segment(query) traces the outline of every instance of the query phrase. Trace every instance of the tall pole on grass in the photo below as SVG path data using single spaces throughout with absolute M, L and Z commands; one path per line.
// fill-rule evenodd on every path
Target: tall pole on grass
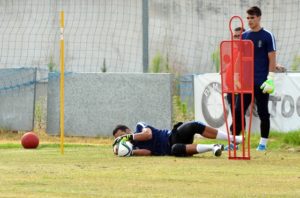
M 60 80 L 60 144 L 61 154 L 64 154 L 64 13 L 63 9 L 60 13 L 60 29 L 61 33 L 60 40 Z

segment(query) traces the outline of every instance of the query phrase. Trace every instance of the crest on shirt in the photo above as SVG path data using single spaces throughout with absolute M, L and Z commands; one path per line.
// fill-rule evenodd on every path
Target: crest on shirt
M 262 46 L 262 40 L 259 40 L 258 43 L 258 48 L 261 48 Z

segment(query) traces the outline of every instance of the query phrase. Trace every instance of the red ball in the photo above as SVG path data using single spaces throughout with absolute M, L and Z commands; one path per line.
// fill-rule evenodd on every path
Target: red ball
M 21 139 L 22 146 L 26 149 L 33 149 L 38 147 L 39 143 L 39 139 L 37 135 L 33 132 L 28 132 L 24 134 Z

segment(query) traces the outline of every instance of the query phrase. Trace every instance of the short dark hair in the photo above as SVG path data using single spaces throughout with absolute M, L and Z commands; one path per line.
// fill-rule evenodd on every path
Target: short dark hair
M 122 124 L 118 125 L 114 128 L 114 129 L 112 133 L 114 136 L 116 134 L 118 130 L 124 131 L 124 132 L 128 129 L 130 129 L 125 125 L 120 125 Z
M 252 7 L 247 10 L 247 14 L 252 15 L 254 15 L 258 17 L 262 15 L 261 9 L 259 7 L 255 6 Z
M 241 29 L 243 33 L 245 31 L 244 27 L 242 30 L 242 27 L 237 27 L 233 30 L 236 31 L 241 31 Z

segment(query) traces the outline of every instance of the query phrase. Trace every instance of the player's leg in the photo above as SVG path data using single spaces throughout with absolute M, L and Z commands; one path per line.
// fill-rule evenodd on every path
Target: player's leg
M 232 108 L 232 95 L 234 94 L 229 93 L 226 95 L 226 99 L 230 109 L 231 114 L 232 114 L 232 110 L 235 110 L 233 109 Z
M 174 144 L 171 149 L 171 154 L 175 156 L 181 157 L 190 156 L 195 155 L 193 154 L 203 153 L 207 152 L 212 151 L 215 156 L 221 156 L 222 152 L 223 148 L 224 149 L 223 145 L 217 144 L 184 144 L 176 143 L 178 144 Z
M 237 95 L 229 93 L 228 93 L 226 97 L 227 102 L 229 106 L 231 114 L 232 117 L 233 113 L 234 109 L 235 111 L 235 107 L 233 106 L 232 99 L 233 95 L 234 97 L 234 101 L 236 105 L 236 103 Z M 230 131 L 232 131 L 232 125 L 233 127 L 232 122 L 230 126 Z
M 237 97 L 236 103 L 235 114 L 235 125 L 236 131 L 235 129 L 236 135 L 240 135 L 242 130 L 242 104 L 241 102 L 242 98 L 240 94 Z M 243 118 L 244 120 L 244 128 L 246 124 L 245 115 L 247 110 L 251 102 L 251 94 L 244 94 L 243 98 L 244 102 L 243 104 L 244 110 Z M 233 132 L 233 123 L 231 127 L 230 126 L 231 132 L 232 134 Z
M 233 106 L 236 106 L 238 97 L 241 95 L 239 94 L 228 94 L 226 97 L 228 104 L 230 108 L 231 115 L 233 118 L 233 111 L 235 111 L 235 107 L 233 107 L 232 100 L 232 95 L 234 95 L 234 103 L 235 105 Z M 231 123 L 230 128 L 231 133 L 232 135 L 233 127 L 233 123 Z M 246 127 L 246 122 L 244 122 L 244 127 Z M 244 115 L 244 119 L 245 121 L 245 117 Z
M 236 128 L 235 133 L 239 138 L 242 130 L 242 115 L 241 117 L 242 111 L 242 105 L 241 100 L 242 102 L 241 94 L 237 94 L 239 95 L 235 95 L 236 99 L 235 102 L 235 106 L 236 106 L 234 110 L 235 110 L 235 126 Z M 251 98 L 252 99 L 250 94 L 244 94 L 243 98 L 244 102 L 243 104 L 244 106 L 244 113 L 243 117 L 244 121 L 244 130 L 246 126 L 246 122 L 245 115 L 247 110 L 251 102 Z M 232 143 L 230 143 L 230 145 L 225 146 L 225 150 L 229 150 L 227 149 L 233 150 L 234 148 L 234 144 Z M 231 123 L 230 130 L 231 134 L 233 134 L 233 122 Z M 236 139 L 236 143 L 238 144 L 240 143 L 239 140 Z M 236 150 L 238 149 L 238 145 L 236 145 Z M 230 141 L 233 142 L 233 140 Z
M 176 128 L 172 130 L 171 141 L 172 144 L 178 143 L 187 144 L 192 144 L 194 140 L 194 135 L 196 134 L 200 134 L 204 131 L 205 127 L 205 125 L 200 122 L 194 121 L 190 121 L 192 122 L 188 122 L 184 123 L 177 128 L 176 126 Z
M 260 124 L 261 136 L 260 142 L 257 148 L 257 150 L 262 150 L 260 151 L 266 150 L 267 141 L 269 136 L 270 126 L 270 116 L 268 108 L 269 94 L 265 94 L 258 88 L 256 89 L 255 90 L 255 96 L 258 114 L 261 122 Z
M 228 139 L 228 136 L 226 132 L 220 130 L 207 126 L 206 125 L 205 129 L 201 135 L 204 137 L 211 139 L 226 140 Z M 242 137 L 240 136 L 235 136 L 235 138 L 237 143 L 241 143 L 242 141 Z M 233 143 L 234 139 L 234 136 L 230 134 L 229 137 L 231 142 L 232 141 Z
M 199 134 L 207 138 L 212 139 L 227 140 L 227 133 L 205 125 L 202 123 L 198 121 L 191 121 L 193 122 L 188 122 L 183 124 L 176 129 L 177 130 L 172 133 L 171 139 L 171 143 L 173 144 L 178 143 L 188 144 L 192 144 L 194 139 L 194 134 Z M 236 136 L 236 140 L 239 144 L 242 140 L 242 137 L 241 137 Z M 234 136 L 230 135 L 230 140 L 233 141 Z

